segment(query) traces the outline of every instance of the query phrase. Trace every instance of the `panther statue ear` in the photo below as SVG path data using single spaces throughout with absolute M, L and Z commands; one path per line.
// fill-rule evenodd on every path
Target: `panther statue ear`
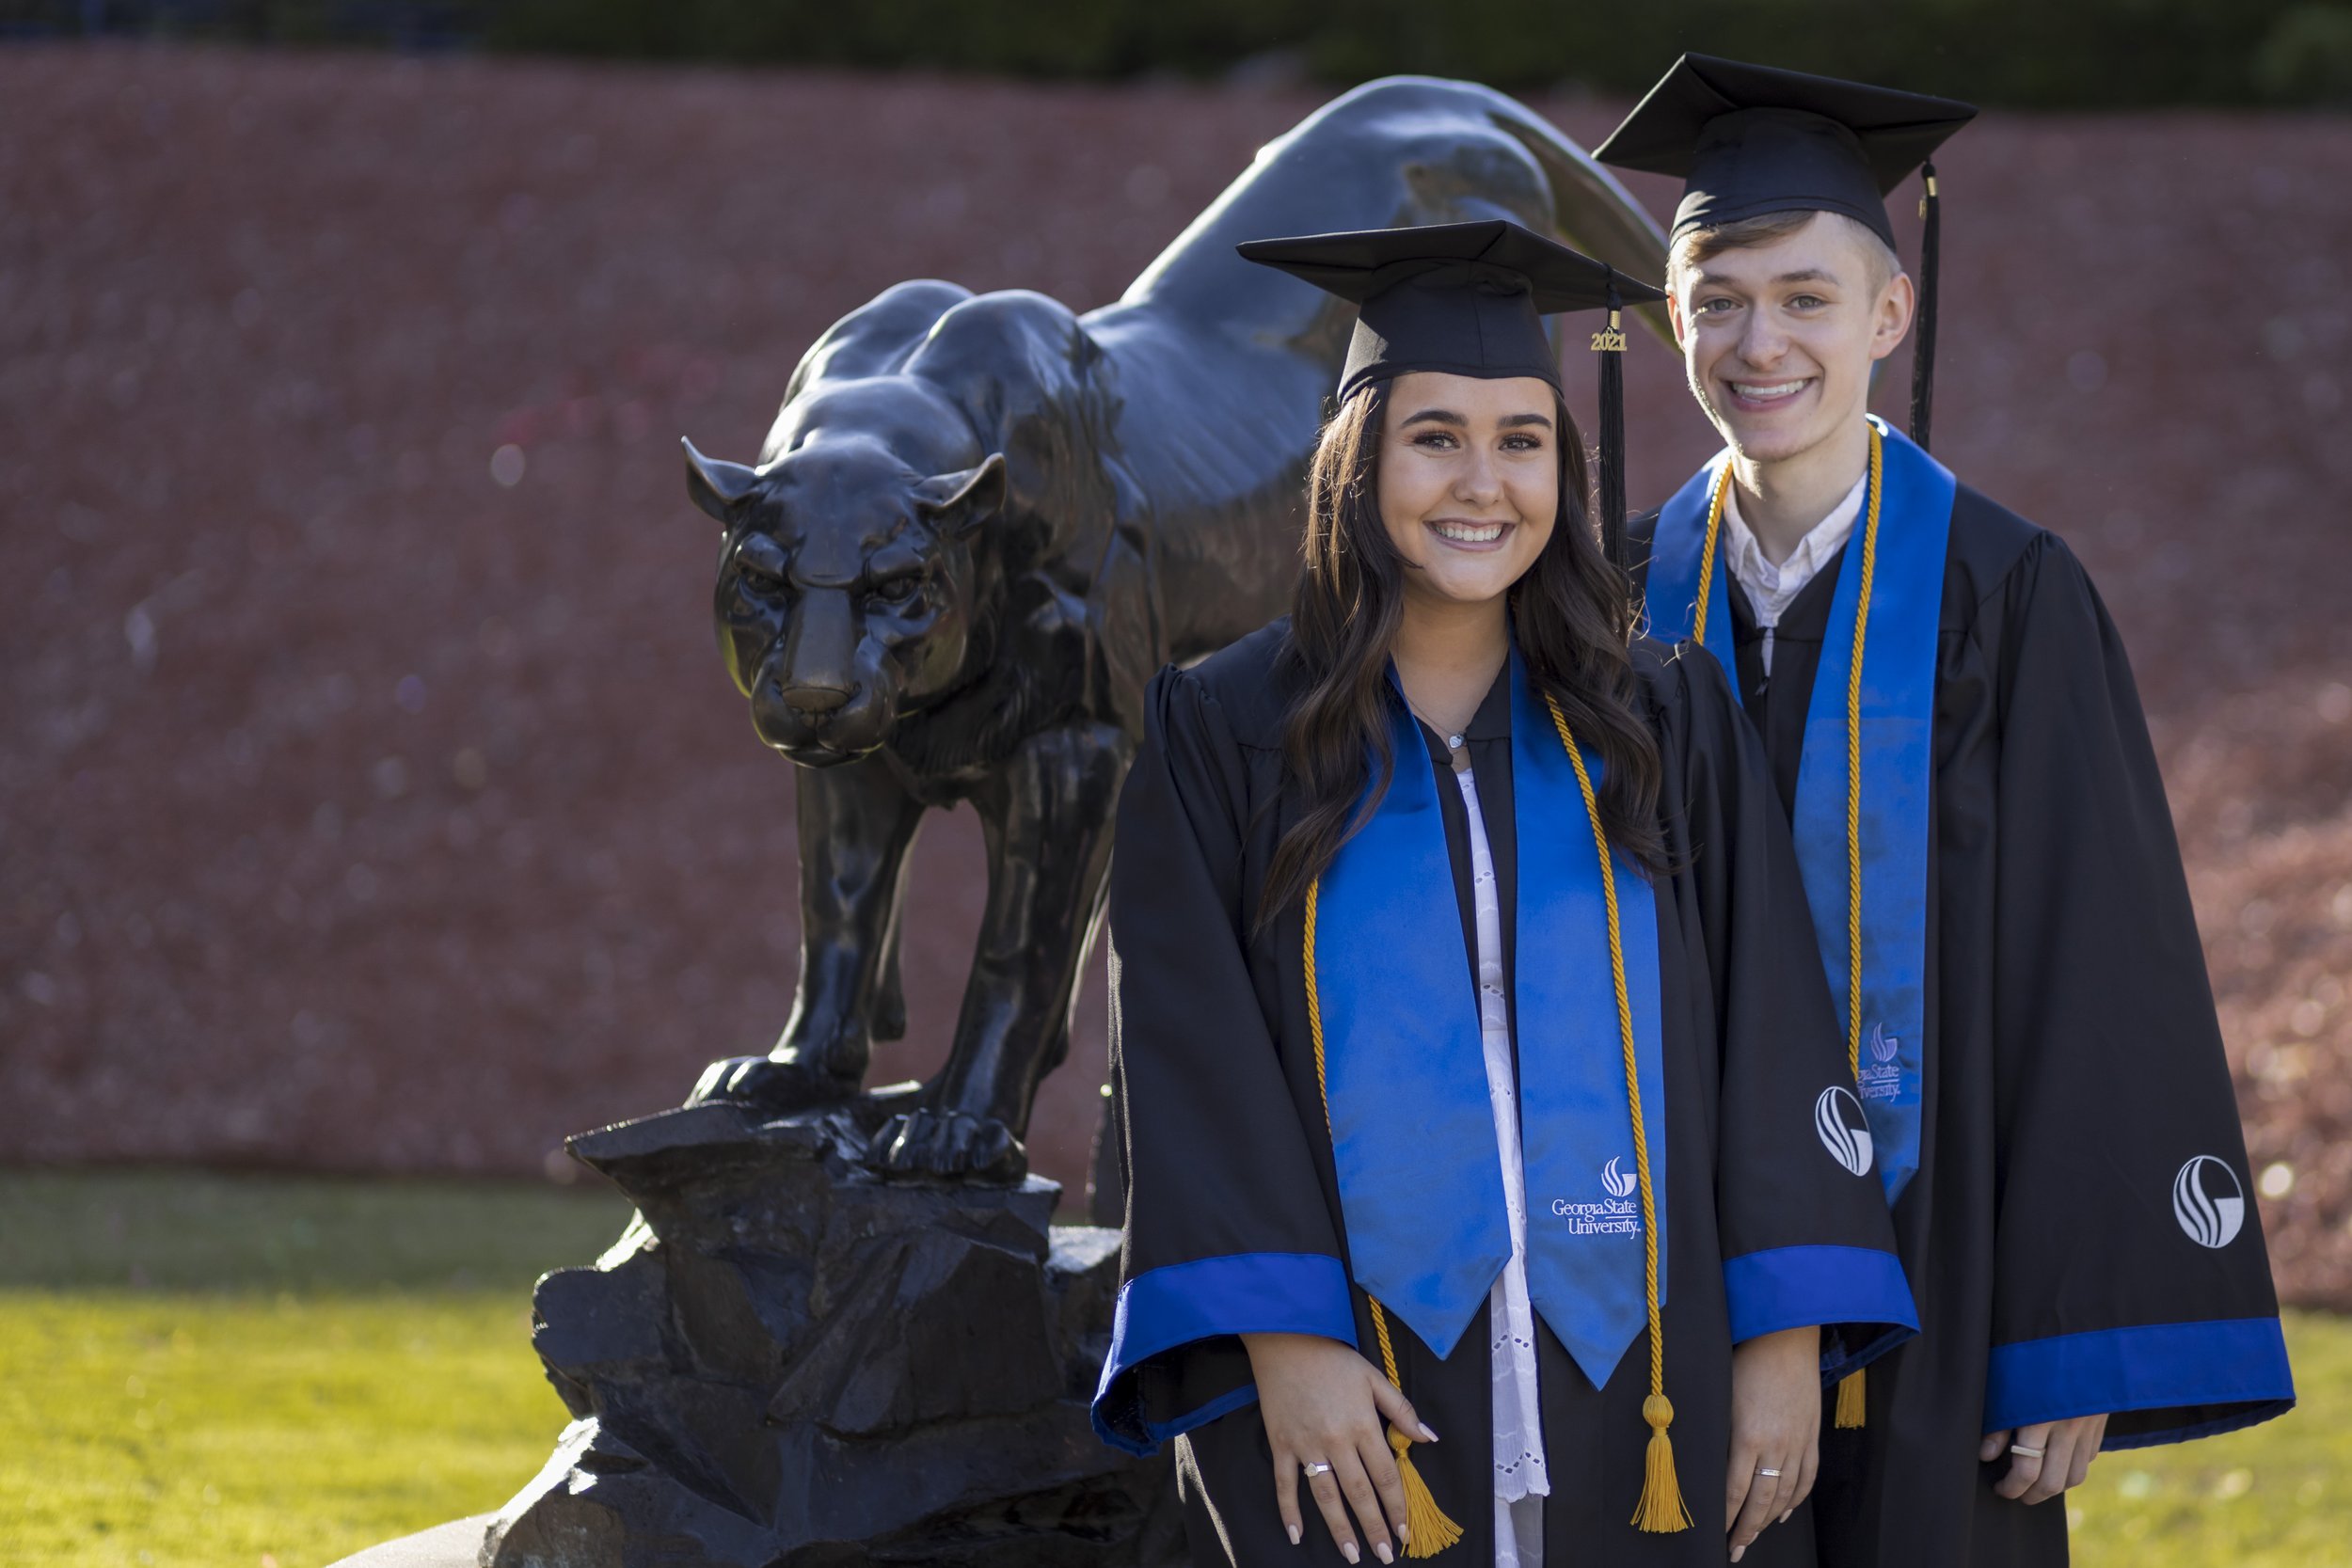
M 929 477 L 914 485 L 914 505 L 934 526 L 950 534 L 964 533 L 1000 514 L 1008 494 L 1007 467 L 1002 453 L 992 453 L 976 468 Z
M 741 465 L 705 456 L 689 440 L 682 438 L 690 497 L 701 510 L 723 524 L 732 523 L 736 506 L 755 489 L 760 476 L 755 469 Z

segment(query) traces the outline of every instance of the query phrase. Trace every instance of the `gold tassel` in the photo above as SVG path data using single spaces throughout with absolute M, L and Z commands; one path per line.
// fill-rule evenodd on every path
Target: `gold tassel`
M 1460 1542 L 1464 1532 L 1441 1509 L 1406 1452 L 1414 1440 L 1391 1425 L 1388 1440 L 1394 1453 L 1406 1500 L 1407 1539 L 1405 1551 L 1406 1559 L 1427 1559 Z
M 1838 1385 L 1834 1424 L 1838 1430 L 1854 1430 L 1866 1427 L 1867 1415 L 1865 1371 L 1857 1370 L 1842 1379 Z
M 1651 1533 L 1676 1533 L 1692 1527 L 1680 1492 L 1668 1430 L 1673 1418 L 1673 1405 L 1663 1394 L 1652 1394 L 1645 1399 L 1642 1414 L 1653 1432 L 1645 1456 L 1645 1485 L 1632 1522 L 1637 1529 Z

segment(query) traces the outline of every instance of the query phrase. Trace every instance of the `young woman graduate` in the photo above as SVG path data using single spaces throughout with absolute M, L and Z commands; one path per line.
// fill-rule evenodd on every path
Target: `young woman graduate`
M 1598 151 L 1602 160 L 1685 178 L 1667 280 L 1692 390 L 1729 445 L 1634 534 L 1654 632 L 1696 639 L 1733 670 L 1790 815 L 1806 889 L 1923 1324 L 1918 1339 L 1842 1390 L 1816 1498 L 1824 1563 L 2025 1568 L 2067 1560 L 2065 1506 L 2037 1507 L 2081 1481 L 2095 1452 L 2222 1433 L 2283 1412 L 2294 1397 L 2233 1093 L 2168 807 L 2123 649 L 2088 577 L 2061 541 L 1966 486 L 1927 454 L 1938 230 L 1934 166 L 1928 162 L 1910 439 L 1866 415 L 1871 371 L 1911 326 L 1915 289 L 1897 261 L 1883 197 L 1975 114 L 1967 104 L 1693 55 L 1682 59 Z
M 1258 243 L 1243 250 L 1361 306 L 1337 404 L 1311 468 L 1304 572 L 1292 616 L 1152 688 L 1146 740 L 1122 796 L 1110 898 L 1114 1050 L 1128 1196 L 1123 1287 L 1094 1418 L 1105 1439 L 1142 1453 L 1173 1436 L 1195 1563 L 1259 1565 L 1436 1558 L 1465 1564 L 1716 1564 L 1762 1537 L 1758 1560 L 1810 1560 L 1809 1486 L 1822 1381 L 1908 1334 L 1914 1322 L 1788 840 L 1760 753 L 1715 665 L 1631 639 L 1629 587 L 1587 520 L 1584 460 L 1540 313 L 1611 305 L 1597 346 L 1618 352 L 1614 305 L 1658 294 L 1514 224 L 1488 222 Z

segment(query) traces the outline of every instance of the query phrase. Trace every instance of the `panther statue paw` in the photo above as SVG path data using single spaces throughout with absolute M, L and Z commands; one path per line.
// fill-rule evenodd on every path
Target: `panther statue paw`
M 707 1068 L 685 1103 L 691 1106 L 716 1100 L 743 1103 L 770 1117 L 838 1103 L 855 1097 L 861 1090 L 861 1077 L 844 1077 L 795 1059 L 762 1055 L 723 1058 Z
M 953 1180 L 987 1185 L 1016 1185 L 1027 1176 L 1026 1149 L 1022 1140 L 1002 1119 L 968 1112 L 923 1109 L 894 1117 L 882 1126 L 870 1146 L 868 1163 L 886 1176 L 924 1180 Z

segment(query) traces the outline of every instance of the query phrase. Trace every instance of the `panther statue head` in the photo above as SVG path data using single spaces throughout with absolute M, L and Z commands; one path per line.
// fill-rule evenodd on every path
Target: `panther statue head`
M 960 410 L 919 378 L 890 374 L 820 387 L 788 403 L 766 446 L 775 455 L 755 467 L 706 457 L 685 442 L 690 495 L 724 528 L 713 610 L 721 651 L 737 687 L 749 698 L 760 740 L 801 765 L 827 768 L 868 754 L 887 743 L 898 721 L 965 684 L 992 581 L 979 535 L 1004 507 L 1008 481 L 1002 454 L 983 453 Z

